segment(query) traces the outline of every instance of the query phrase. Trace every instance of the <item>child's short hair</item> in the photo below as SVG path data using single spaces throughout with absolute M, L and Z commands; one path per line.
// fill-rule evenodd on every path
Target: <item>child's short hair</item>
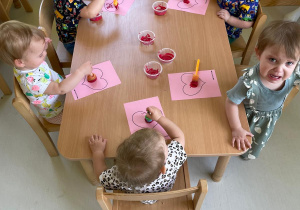
M 31 25 L 20 22 L 18 21 L 13 20 L 2 23 L 0 26 L 0 59 L 4 62 L 10 65 L 14 66 L 14 59 L 21 59 L 24 55 L 25 51 L 28 49 L 33 38 L 38 40 L 45 39 L 44 33 L 36 27 Z
M 165 138 L 161 134 L 153 129 L 146 128 L 141 130 L 137 131 L 133 134 L 121 144 L 119 146 L 117 150 L 116 163 L 121 176 L 121 180 L 126 182 L 132 186 L 143 186 L 144 184 L 148 184 L 155 180 L 159 176 L 161 169 L 164 165 L 165 158 L 165 154 L 164 149 L 161 138 Z
M 295 56 L 300 53 L 300 26 L 299 24 L 295 22 L 287 21 L 279 20 L 281 21 L 274 21 L 269 24 L 262 32 L 259 37 L 257 45 L 258 51 L 262 53 L 265 49 L 267 47 L 276 45 L 284 47 L 286 54 L 289 58 L 296 59 L 297 59 Z

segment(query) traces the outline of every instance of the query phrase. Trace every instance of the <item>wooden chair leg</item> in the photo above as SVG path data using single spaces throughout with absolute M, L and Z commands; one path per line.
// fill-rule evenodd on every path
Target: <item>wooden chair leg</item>
M 0 0 L 0 20 L 4 22 L 7 21 L 11 20 L 10 19 L 8 14 L 7 14 L 6 10 Z
M 100 184 L 99 181 L 99 177 L 96 177 L 95 172 L 94 174 L 93 164 L 91 160 L 80 160 L 80 162 L 88 178 L 91 183 L 91 184 L 96 186 Z
M 48 133 L 48 132 L 43 126 L 39 120 L 36 116 L 32 111 L 27 109 L 20 100 L 15 98 L 12 103 L 13 105 L 16 109 L 23 117 L 31 127 L 33 130 L 37 135 L 43 144 L 47 151 L 50 157 L 53 157 L 58 156 L 58 152 L 51 138 Z
M 96 191 L 96 197 L 99 204 L 103 210 L 112 210 L 112 204 L 111 204 L 109 199 L 107 199 L 104 195 L 104 188 L 102 187 L 98 187 Z
M 219 182 L 221 180 L 227 166 L 230 159 L 230 156 L 220 156 L 218 159 L 215 169 L 212 175 L 212 180 L 216 182 Z
M 22 6 L 19 0 L 13 0 L 14 7 L 17 9 L 22 7 Z
M 20 0 L 26 12 L 33 12 L 33 10 L 31 6 L 27 0 Z
M 6 82 L 0 73 L 0 88 L 5 95 L 11 95 L 12 93 Z

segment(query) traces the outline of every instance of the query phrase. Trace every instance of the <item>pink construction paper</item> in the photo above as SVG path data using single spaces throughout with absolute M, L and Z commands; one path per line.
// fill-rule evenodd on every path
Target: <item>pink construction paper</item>
M 168 75 L 170 87 L 171 96 L 172 100 L 183 100 L 201 98 L 219 97 L 222 95 L 221 94 L 217 79 L 215 72 L 215 70 L 199 70 L 198 75 L 199 73 L 198 87 L 194 88 L 190 87 L 190 83 L 192 79 L 194 72 L 188 72 L 169 74 Z
M 125 110 L 131 134 L 143 128 L 152 128 L 158 131 L 167 139 L 169 138 L 168 134 L 166 132 L 157 122 L 153 121 L 150 123 L 145 122 L 146 108 L 150 106 L 154 106 L 161 110 L 162 113 L 164 117 L 164 114 L 158 97 L 151 97 L 153 98 L 149 98 L 137 101 L 126 103 L 124 105 Z
M 121 82 L 117 74 L 110 61 L 105 61 L 105 62 L 97 64 L 93 66 L 93 73 L 97 75 L 97 79 L 95 82 L 91 83 L 87 81 L 87 77 L 84 77 L 72 91 L 72 94 L 75 100 L 77 100 L 90 95 L 101 91 L 117 85 L 121 84 Z M 68 74 L 67 77 L 69 76 Z
M 134 1 L 135 0 L 118 0 L 118 8 L 117 10 L 113 4 L 113 0 L 106 0 L 102 9 L 103 12 L 107 12 L 106 11 L 117 14 L 122 15 L 124 16 L 130 8 Z
M 208 5 L 210 0 L 188 0 L 191 2 L 188 4 L 184 3 L 183 0 L 169 0 L 168 3 L 168 5 L 169 9 L 173 9 L 188 12 L 203 15 L 205 15 Z

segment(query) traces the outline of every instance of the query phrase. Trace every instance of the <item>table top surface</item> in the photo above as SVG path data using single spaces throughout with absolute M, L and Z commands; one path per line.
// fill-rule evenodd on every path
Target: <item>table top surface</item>
M 103 13 L 103 19 L 97 22 L 92 22 L 87 19 L 80 20 L 71 69 L 71 73 L 83 63 L 88 60 L 95 64 L 110 60 L 120 79 L 121 84 L 81 99 L 75 101 L 71 93 L 67 94 L 64 108 L 64 112 L 58 140 L 58 149 L 63 156 L 71 160 L 91 159 L 91 153 L 88 143 L 89 137 L 94 134 L 100 134 L 108 140 L 105 152 L 106 157 L 114 157 L 118 146 L 124 139 L 130 136 L 130 132 L 124 107 L 124 103 L 158 96 L 164 112 L 165 116 L 172 120 L 183 130 L 186 140 L 185 150 L 189 156 L 227 156 L 238 155 L 243 153 L 231 146 L 231 130 L 228 123 L 225 110 L 226 91 L 232 88 L 237 81 L 235 69 L 225 27 L 224 21 L 218 18 L 216 14 L 219 8 L 215 0 L 210 2 L 205 16 L 169 9 L 164 16 L 155 16 L 152 9 L 153 1 L 147 1 L 135 1 L 125 16 L 116 15 L 108 12 Z M 175 101 L 171 100 L 168 78 L 168 74 L 181 72 L 194 71 L 197 58 L 201 60 L 199 70 L 215 70 L 222 97 Z M 148 79 L 143 71 L 144 64 L 152 60 L 158 61 L 157 54 L 158 50 L 166 47 L 174 49 L 176 56 L 175 60 L 169 64 L 163 64 L 163 73 L 155 80 Z M 148 46 L 141 45 L 137 37 L 138 33 L 144 30 L 152 30 L 156 35 L 154 45 Z M 242 104 L 239 109 L 242 126 L 248 128 L 247 118 Z

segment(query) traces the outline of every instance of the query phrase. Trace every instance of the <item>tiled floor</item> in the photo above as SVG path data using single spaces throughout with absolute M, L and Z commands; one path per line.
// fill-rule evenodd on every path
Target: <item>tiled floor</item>
M 38 138 L 29 126 L 12 106 L 11 102 L 14 96 L 3 96 L 0 101 L 0 179 L 0 210 L 23 209 L 42 209 L 46 210 L 61 209 L 71 210 L 88 209 L 100 209 L 95 198 L 95 187 L 89 183 L 79 163 L 67 160 L 61 156 L 50 158 Z M 300 145 L 299 137 L 300 133 L 299 125 L 300 115 L 299 107 L 300 97 L 298 96 L 284 112 L 267 146 L 262 153 L 259 159 L 255 161 L 243 161 L 236 156 L 231 159 L 221 182 L 217 183 L 213 182 L 210 177 L 216 163 L 217 157 L 199 158 L 189 158 L 188 161 L 192 185 L 196 185 L 199 178 L 207 179 L 209 190 L 202 209 L 219 210 L 274 210 L 297 209 L 299 205 L 300 191 L 300 181 L 299 177 L 300 171 L 299 161 L 300 156 L 298 152 Z M 27 14 L 22 8 L 17 10 L 13 8 L 10 15 L 15 19 L 36 25 L 38 24 L 38 10 L 40 1 L 34 0 L 29 0 L 35 12 Z M 270 7 L 263 9 L 268 16 L 268 20 L 282 19 L 284 14 L 297 7 Z M 12 71 L 10 67 L 0 62 L 1 73 L 12 88 Z M 58 133 L 52 133 L 53 140 L 57 141 Z M 253 58 L 252 63 L 256 63 Z

